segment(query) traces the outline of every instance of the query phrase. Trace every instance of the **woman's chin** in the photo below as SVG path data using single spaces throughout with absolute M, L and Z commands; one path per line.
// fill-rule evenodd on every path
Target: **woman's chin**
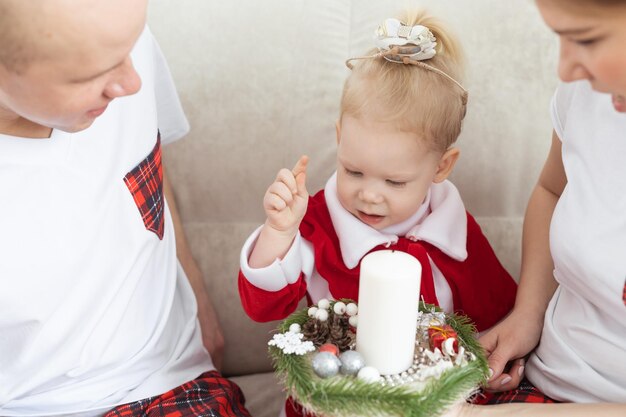
M 623 95 L 612 94 L 612 102 L 614 107 L 616 111 L 624 113 L 626 113 L 626 97 Z

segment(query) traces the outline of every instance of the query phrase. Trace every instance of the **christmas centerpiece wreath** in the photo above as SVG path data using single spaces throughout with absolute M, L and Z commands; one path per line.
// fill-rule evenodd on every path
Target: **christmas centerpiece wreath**
M 439 415 L 456 403 L 463 401 L 477 390 L 478 386 L 487 380 L 488 368 L 483 351 L 475 337 L 475 328 L 467 317 L 444 313 L 436 307 L 420 302 L 413 364 L 406 371 L 393 375 L 380 375 L 377 370 L 366 364 L 363 357 L 355 350 L 358 321 L 358 308 L 355 302 L 346 299 L 331 301 L 323 299 L 315 306 L 295 312 L 284 321 L 268 344 L 277 375 L 285 386 L 287 393 L 300 403 L 306 411 L 321 416 L 346 417 L 379 417 L 384 416 L 427 417 Z

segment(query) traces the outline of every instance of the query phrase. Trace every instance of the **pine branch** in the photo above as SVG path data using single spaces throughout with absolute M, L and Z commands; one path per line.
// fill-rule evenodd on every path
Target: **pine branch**
M 453 404 L 466 398 L 474 391 L 479 384 L 486 381 L 488 373 L 487 362 L 482 349 L 475 337 L 476 333 L 475 328 L 469 319 L 463 316 L 446 314 L 446 322 L 452 326 L 457 333 L 460 345 L 475 355 L 476 359 L 462 366 L 456 366 L 446 371 L 437 379 L 431 379 L 418 388 L 412 384 L 392 387 L 375 383 L 367 383 L 358 379 L 340 376 L 324 379 L 317 377 L 312 370 L 309 355 L 302 356 L 285 354 L 278 347 L 270 346 L 270 353 L 277 373 L 291 395 L 299 401 L 305 409 L 321 415 L 337 417 L 351 417 L 355 415 L 366 417 L 394 416 L 401 417 L 432 417 L 440 414 Z M 285 333 L 293 323 L 303 324 L 309 319 L 307 308 L 293 314 L 280 325 L 278 330 Z M 431 305 L 420 303 L 420 312 L 442 311 Z M 346 304 L 353 301 L 341 299 Z

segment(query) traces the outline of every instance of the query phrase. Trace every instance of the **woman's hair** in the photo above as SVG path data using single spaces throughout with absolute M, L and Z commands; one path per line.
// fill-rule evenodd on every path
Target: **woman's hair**
M 569 0 L 571 3 L 576 4 L 576 3 L 581 4 L 590 4 L 596 6 L 624 6 L 626 5 L 626 1 L 624 0 L 573 0 Z
M 607 12 L 613 13 L 615 11 L 613 9 L 626 9 L 626 0 L 558 0 L 561 4 L 562 7 L 566 7 L 570 10 L 573 9 L 583 13 L 588 14 L 590 10 L 597 10 L 601 9 L 608 8 Z
M 463 90 L 451 80 L 442 75 L 419 66 L 388 61 L 383 57 L 378 57 L 361 60 L 353 65 L 352 71 L 345 83 L 340 106 L 341 116 L 348 115 L 357 118 L 368 118 L 379 122 L 395 124 L 399 130 L 416 133 L 425 139 L 433 149 L 444 151 L 455 142 L 461 130 L 461 126 L 466 110 L 466 97 Z M 421 25 L 427 27 L 437 39 L 436 55 L 423 63 L 444 72 L 459 82 L 463 71 L 463 58 L 459 42 L 439 20 L 423 11 L 411 11 L 398 18 L 408 26 Z M 375 55 L 378 51 L 374 49 L 367 54 Z

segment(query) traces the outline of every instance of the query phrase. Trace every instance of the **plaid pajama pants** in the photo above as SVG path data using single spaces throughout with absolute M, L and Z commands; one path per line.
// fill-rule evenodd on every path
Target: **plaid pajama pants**
M 239 387 L 234 383 L 221 376 L 216 370 L 202 374 L 197 378 L 167 392 L 161 395 L 152 397 L 128 404 L 121 405 L 106 413 L 104 417 L 222 417 L 251 417 L 244 404 L 245 398 Z
M 557 403 L 559 402 L 547 396 L 540 391 L 526 379 L 524 378 L 516 389 L 502 392 L 484 392 L 476 396 L 473 403 L 481 405 L 490 405 L 508 403 Z

